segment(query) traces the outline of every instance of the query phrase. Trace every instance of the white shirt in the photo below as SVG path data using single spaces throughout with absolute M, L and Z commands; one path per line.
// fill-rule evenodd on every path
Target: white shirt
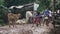
M 48 12 L 50 12 L 49 16 L 51 17 L 52 16 L 52 12 L 50 11 Z
M 59 10 L 56 12 L 59 13 Z

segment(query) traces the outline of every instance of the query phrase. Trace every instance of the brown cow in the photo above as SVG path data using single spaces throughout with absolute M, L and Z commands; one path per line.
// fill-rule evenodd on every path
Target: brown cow
M 9 28 L 11 24 L 10 23 L 14 24 L 13 25 L 13 28 L 15 24 L 16 26 L 16 23 L 15 23 L 19 18 L 21 15 L 22 14 L 17 13 L 19 14 L 8 13 L 8 17 L 9 25 Z

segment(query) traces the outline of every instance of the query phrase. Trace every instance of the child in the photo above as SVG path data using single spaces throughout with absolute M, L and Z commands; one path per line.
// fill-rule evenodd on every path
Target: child
M 37 27 L 40 22 L 39 14 L 37 12 L 36 15 L 33 20 L 33 23 L 37 23 L 36 24 Z

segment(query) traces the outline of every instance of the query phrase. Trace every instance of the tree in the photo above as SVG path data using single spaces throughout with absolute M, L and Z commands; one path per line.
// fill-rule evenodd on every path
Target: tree
M 0 0 L 0 5 L 3 5 L 4 1 L 5 0 Z
M 5 0 L 5 4 L 3 4 L 7 7 L 9 7 L 15 5 L 22 5 L 27 4 L 35 1 L 33 0 Z
M 51 6 L 51 0 L 37 0 L 40 2 L 38 2 L 40 6 L 39 5 L 38 11 L 43 11 L 47 8 L 50 8 Z
M 6 23 L 5 19 L 6 17 L 4 13 L 6 10 L 5 11 L 3 7 L 4 3 L 4 0 L 0 0 L 0 25 L 5 25 Z

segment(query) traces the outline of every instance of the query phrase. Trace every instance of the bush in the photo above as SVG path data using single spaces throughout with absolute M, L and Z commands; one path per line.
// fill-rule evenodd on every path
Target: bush
M 7 18 L 5 14 L 6 9 L 5 11 L 4 8 L 0 7 L 0 25 L 4 25 L 7 24 Z
M 3 25 L 1 26 L 5 25 L 4 20 L 0 19 L 0 25 Z

